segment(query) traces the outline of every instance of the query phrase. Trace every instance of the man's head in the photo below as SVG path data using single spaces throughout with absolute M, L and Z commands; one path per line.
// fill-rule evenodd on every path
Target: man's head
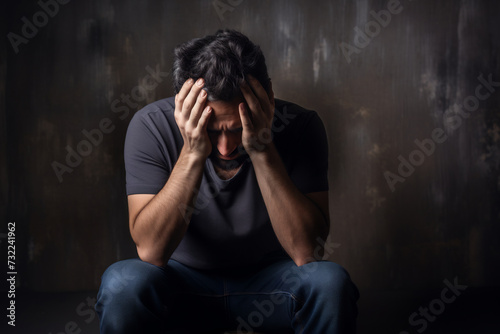
M 259 46 L 252 43 L 245 35 L 233 30 L 218 30 L 216 34 L 194 39 L 178 46 L 174 52 L 173 80 L 175 92 L 178 93 L 185 81 L 190 78 L 203 78 L 205 82 L 204 88 L 208 94 L 208 104 L 214 109 L 207 128 L 213 147 L 211 157 L 214 162 L 221 167 L 231 169 L 241 164 L 244 159 L 244 151 L 241 146 L 241 135 L 242 127 L 237 105 L 245 101 L 239 87 L 248 75 L 255 77 L 267 92 L 270 88 L 270 79 L 268 75 L 265 59 Z
M 210 101 L 217 100 L 229 102 L 241 96 L 240 85 L 247 75 L 252 75 L 259 81 L 267 92 L 270 79 L 268 75 L 265 59 L 259 46 L 255 45 L 244 35 L 234 30 L 218 30 L 215 35 L 209 35 L 202 38 L 196 38 L 176 47 L 174 53 L 173 77 L 175 93 L 178 93 L 185 81 L 190 78 L 204 78 L 206 90 Z

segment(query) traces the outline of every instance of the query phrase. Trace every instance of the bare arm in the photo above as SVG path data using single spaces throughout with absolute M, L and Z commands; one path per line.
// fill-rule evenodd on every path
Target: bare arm
M 322 245 L 317 241 L 318 237 L 326 241 L 329 230 L 328 211 L 328 192 L 321 192 L 304 195 L 298 190 L 289 177 L 279 155 L 272 144 L 268 152 L 252 156 L 258 183 L 273 227 L 278 239 L 283 247 L 298 266 L 318 259 L 323 254 Z
M 266 143 L 258 142 L 259 132 L 264 131 L 270 131 L 274 108 L 274 97 L 271 89 L 268 94 L 256 79 L 251 77 L 247 79 L 250 85 L 244 83 L 241 88 L 250 110 L 243 103 L 239 105 L 243 128 L 243 143 L 252 160 L 260 189 L 274 230 L 278 239 L 283 247 L 298 266 L 315 260 L 323 253 L 317 250 L 323 246 L 317 242 L 318 237 L 325 240 L 329 231 L 328 192 L 321 192 L 304 195 L 299 191 L 290 178 L 273 143 Z
M 187 229 L 202 177 L 204 163 L 211 151 L 211 146 L 206 129 L 211 110 L 209 106 L 205 108 L 206 100 L 206 92 L 201 90 L 203 82 L 199 86 L 188 79 L 176 97 L 175 118 L 184 140 L 184 144 L 179 157 L 166 183 L 157 195 L 144 194 L 130 195 L 128 199 L 129 207 L 129 226 L 132 238 L 136 244 L 139 257 L 144 261 L 161 266 L 167 263 L 169 258 L 184 236 Z

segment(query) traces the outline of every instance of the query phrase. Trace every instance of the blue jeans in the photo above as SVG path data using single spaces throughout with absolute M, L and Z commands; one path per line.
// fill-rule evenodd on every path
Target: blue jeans
M 100 326 L 102 334 L 117 333 L 222 333 L 226 331 L 237 331 L 241 333 L 297 333 L 354 334 L 357 309 L 358 290 L 351 281 L 347 272 L 338 264 L 326 261 L 314 262 L 298 267 L 289 259 L 280 260 L 261 267 L 228 271 L 196 270 L 173 260 L 169 261 L 167 266 L 160 267 L 135 259 L 114 263 L 104 272 L 95 308 L 100 318 Z

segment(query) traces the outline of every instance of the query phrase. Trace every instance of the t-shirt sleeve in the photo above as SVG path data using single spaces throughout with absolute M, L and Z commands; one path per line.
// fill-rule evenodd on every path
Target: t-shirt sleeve
M 138 112 L 133 117 L 128 127 L 125 142 L 124 155 L 126 174 L 126 185 L 127 195 L 136 194 L 156 194 L 162 189 L 169 177 L 171 170 L 166 162 L 165 155 L 162 151 L 162 145 L 158 138 L 157 131 L 154 127 L 154 123 L 148 118 L 148 114 Z
M 329 190 L 328 179 L 328 143 L 325 128 L 322 121 L 316 112 L 311 112 L 306 120 L 303 128 L 297 139 L 297 149 L 293 155 L 294 159 L 293 167 L 290 172 L 290 176 L 297 187 L 302 193 L 307 193 L 325 191 Z

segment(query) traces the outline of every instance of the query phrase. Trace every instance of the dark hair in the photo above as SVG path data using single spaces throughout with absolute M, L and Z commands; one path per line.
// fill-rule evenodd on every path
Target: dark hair
M 191 40 L 176 47 L 174 53 L 173 76 L 174 92 L 178 93 L 185 81 L 190 78 L 196 79 L 202 77 L 205 81 L 205 86 L 210 100 L 217 100 L 230 101 L 237 96 L 241 96 L 240 85 L 247 75 L 251 74 L 260 82 L 267 92 L 269 85 L 269 78 L 263 54 L 259 46 L 254 44 L 243 34 L 234 30 L 224 29 L 226 30 L 218 30 L 215 34 Z

